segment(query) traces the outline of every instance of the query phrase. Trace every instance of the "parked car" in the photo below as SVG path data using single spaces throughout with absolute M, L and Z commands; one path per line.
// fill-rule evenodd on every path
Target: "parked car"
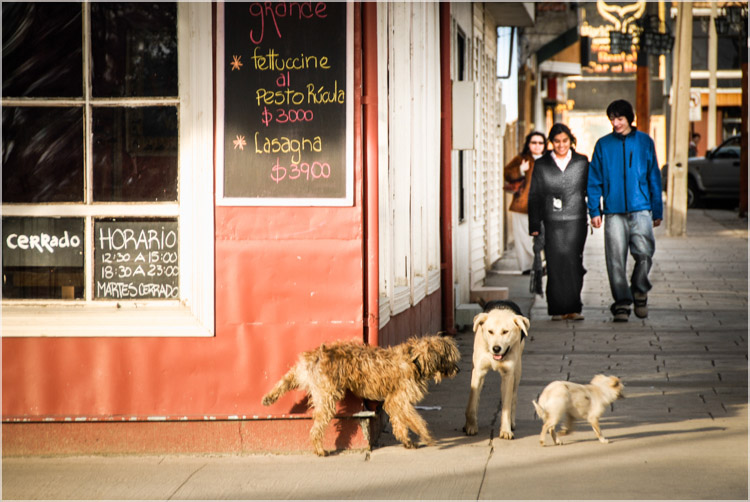
M 687 197 L 688 207 L 695 207 L 701 199 L 712 198 L 739 199 L 740 181 L 740 151 L 741 137 L 737 135 L 729 138 L 716 148 L 708 151 L 704 157 L 692 157 L 688 159 L 688 176 Z M 662 168 L 662 190 L 667 191 L 668 169 L 668 164 Z

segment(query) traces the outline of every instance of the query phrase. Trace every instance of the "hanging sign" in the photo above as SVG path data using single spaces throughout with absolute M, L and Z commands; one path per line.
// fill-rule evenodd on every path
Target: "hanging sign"
M 310 206 L 321 205 L 343 206 L 353 204 L 352 67 L 352 17 L 350 4 L 319 2 L 274 2 L 242 3 L 226 2 L 219 17 L 219 27 L 223 32 L 223 48 L 218 57 L 221 96 L 220 101 L 222 156 L 218 163 L 218 205 Z
M 701 99 L 701 95 L 700 91 L 690 90 L 689 115 L 689 121 L 701 121 L 702 117 Z

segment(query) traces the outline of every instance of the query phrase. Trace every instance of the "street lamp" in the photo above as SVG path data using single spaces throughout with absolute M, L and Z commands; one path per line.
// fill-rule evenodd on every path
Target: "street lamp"
M 657 16 L 653 15 L 641 17 L 637 22 L 639 38 L 639 52 L 642 51 L 650 55 L 663 55 L 671 52 L 675 38 L 671 33 L 666 25 L 664 31 L 660 29 L 661 22 Z
M 747 39 L 747 17 L 748 15 L 747 4 L 739 5 L 729 6 L 722 8 L 723 15 L 715 18 L 715 25 L 717 34 L 723 36 L 739 36 L 740 39 Z
M 619 54 L 625 52 L 630 52 L 632 44 L 632 36 L 630 33 L 626 33 L 614 31 L 609 31 L 610 39 L 610 48 L 609 52 L 612 54 Z

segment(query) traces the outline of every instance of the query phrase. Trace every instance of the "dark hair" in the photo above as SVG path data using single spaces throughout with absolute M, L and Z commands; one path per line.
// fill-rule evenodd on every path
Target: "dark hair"
M 626 100 L 621 99 L 613 101 L 607 108 L 606 113 L 610 120 L 617 117 L 625 117 L 627 120 L 629 125 L 632 125 L 634 118 L 634 113 L 632 105 Z
M 523 149 L 521 153 L 524 155 L 530 154 L 530 149 L 529 145 L 532 137 L 535 136 L 540 136 L 542 139 L 542 141 L 546 146 L 547 140 L 544 134 L 538 131 L 532 131 L 526 136 Z
M 567 125 L 560 123 L 556 123 L 551 127 L 549 134 L 549 141 L 552 141 L 554 137 L 562 133 L 566 134 L 569 137 L 572 147 L 575 147 L 576 143 L 576 138 L 572 133 Z

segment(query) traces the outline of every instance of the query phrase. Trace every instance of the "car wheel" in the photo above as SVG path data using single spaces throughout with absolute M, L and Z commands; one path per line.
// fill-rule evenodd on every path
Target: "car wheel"
M 687 208 L 693 208 L 697 207 L 699 200 L 699 193 L 697 187 L 695 183 L 692 179 L 689 179 L 687 189 Z

